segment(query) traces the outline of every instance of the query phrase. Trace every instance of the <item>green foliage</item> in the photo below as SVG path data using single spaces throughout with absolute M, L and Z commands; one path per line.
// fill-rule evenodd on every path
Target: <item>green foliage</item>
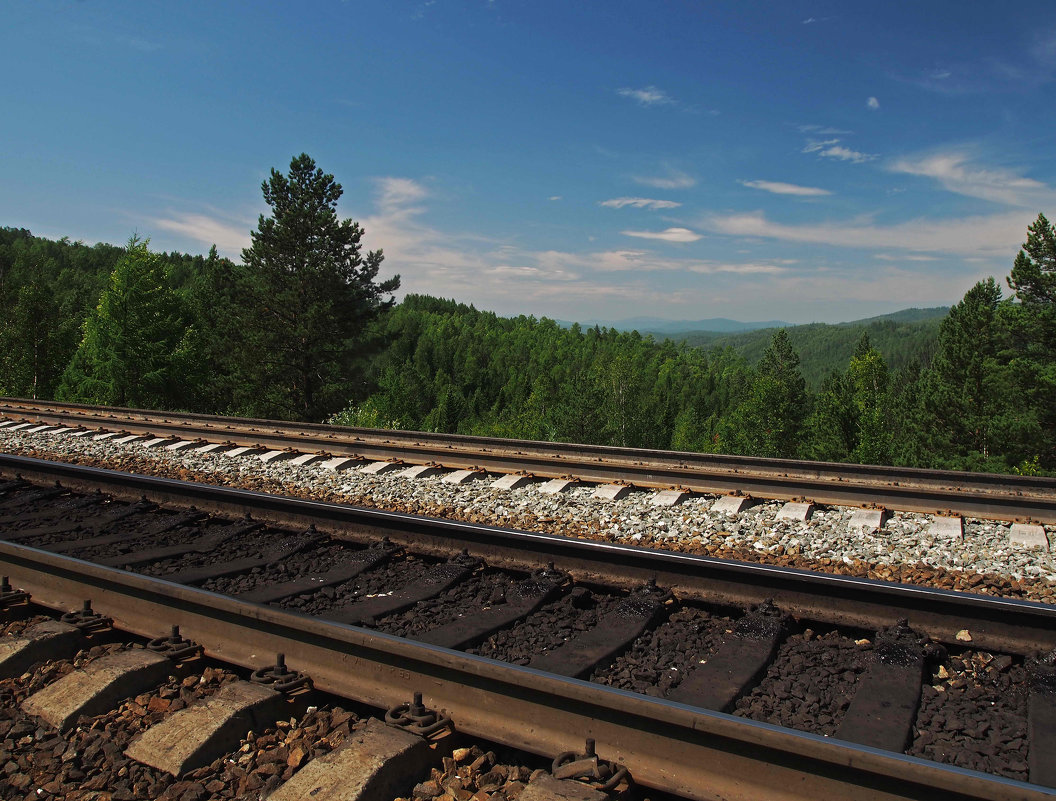
M 208 295 L 215 312 L 205 312 L 218 327 L 219 339 L 211 342 L 210 356 L 222 365 L 231 380 L 213 390 L 214 400 L 224 399 L 232 409 L 247 414 L 287 419 L 318 420 L 342 407 L 350 397 L 362 394 L 364 358 L 379 350 L 382 340 L 371 336 L 371 326 L 393 302 L 382 298 L 399 287 L 398 276 L 375 284 L 383 256 L 381 250 L 361 253 L 362 228 L 351 220 L 339 220 L 336 207 L 343 189 L 305 153 L 292 159 L 288 176 L 273 170 L 261 187 L 272 216 L 261 216 L 250 247 L 243 251 L 242 265 L 209 265 L 199 287 L 198 296 Z
M 773 335 L 770 346 L 766 349 L 743 399 L 728 417 L 723 420 L 720 430 L 721 443 L 724 451 L 764 457 L 792 458 L 801 450 L 800 436 L 808 410 L 808 401 L 805 382 L 799 370 L 799 355 L 792 349 L 786 329 L 781 329 Z
M 188 322 L 181 300 L 169 283 L 166 265 L 158 254 L 149 252 L 148 243 L 133 236 L 110 276 L 109 285 L 100 296 L 98 304 L 85 321 L 83 338 L 63 376 L 57 394 L 60 399 L 112 405 L 150 408 L 163 407 L 177 395 L 186 371 L 186 350 L 183 346 Z
M 813 323 L 786 328 L 791 345 L 802 358 L 800 369 L 809 387 L 817 392 L 833 371 L 842 372 L 854 354 L 856 343 L 866 333 L 872 344 L 883 356 L 886 363 L 893 372 L 904 369 L 917 360 L 929 361 L 937 343 L 939 326 L 948 309 L 911 309 L 890 315 L 847 323 L 833 324 Z M 684 335 L 680 340 L 694 346 L 716 348 L 731 348 L 752 364 L 757 364 L 773 336 L 775 329 L 760 329 L 736 334 L 722 334 L 699 332 Z

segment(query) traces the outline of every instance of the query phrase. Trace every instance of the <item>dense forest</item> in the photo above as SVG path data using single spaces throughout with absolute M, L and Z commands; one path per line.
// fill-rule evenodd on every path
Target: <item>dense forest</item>
M 851 359 L 862 334 L 867 334 L 871 343 L 883 354 L 889 368 L 898 371 L 920 361 L 929 361 L 937 345 L 939 326 L 950 309 L 945 307 L 932 309 L 909 309 L 883 316 L 839 324 L 812 323 L 787 327 L 791 345 L 801 356 L 800 369 L 809 387 L 816 391 L 833 370 L 841 370 Z M 670 335 L 673 340 L 693 346 L 714 349 L 730 348 L 753 364 L 758 364 L 776 331 L 773 327 L 733 333 L 694 331 Z
M 548 440 L 565 440 L 625 446 L 1005 472 L 1056 472 L 1056 231 L 1040 214 L 1007 276 L 1008 297 L 993 278 L 978 283 L 940 321 L 879 321 L 854 331 L 855 342 L 811 326 L 771 331 L 760 352 L 676 342 L 598 327 L 563 326 L 544 318 L 504 318 L 457 302 L 412 294 L 393 304 L 399 277 L 378 280 L 382 252 L 361 252 L 361 227 L 335 214 L 341 187 L 303 154 L 292 161 L 288 176 L 274 170 L 262 188 L 273 215 L 261 217 L 239 264 L 210 254 L 157 253 L 135 235 L 123 248 L 40 238 L 23 229 L 0 228 L 0 394 L 134 406 Z M 839 367 L 820 377 L 805 375 L 796 347 L 820 349 Z

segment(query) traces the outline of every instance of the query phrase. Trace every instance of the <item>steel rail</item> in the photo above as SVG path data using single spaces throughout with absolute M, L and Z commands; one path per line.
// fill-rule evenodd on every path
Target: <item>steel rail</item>
M 149 638 L 177 624 L 182 634 L 203 645 L 206 655 L 248 668 L 258 668 L 279 651 L 293 669 L 309 672 L 317 688 L 384 709 L 407 701 L 414 692 L 423 692 L 426 703 L 451 715 L 459 731 L 548 756 L 580 747 L 585 736 L 594 738 L 603 757 L 623 763 L 638 783 L 691 799 L 740 801 L 836 798 L 875 801 L 894 799 L 988 799 L 995 801 L 1030 800 L 1056 797 L 1055 790 L 698 709 L 339 624 L 335 624 L 0 541 L 0 569 L 37 604 L 67 612 L 89 598 L 96 612 L 114 618 L 116 627 Z
M 228 417 L 0 398 L 0 415 L 29 417 L 45 422 L 118 428 L 133 433 L 212 439 L 246 445 L 376 459 L 395 459 L 417 464 L 440 463 L 453 468 L 475 467 L 501 472 L 523 471 L 550 478 L 572 475 L 596 482 L 620 481 L 644 487 L 681 487 L 703 493 L 735 493 L 782 500 L 806 498 L 821 504 L 868 505 L 919 512 L 1056 523 L 1056 478 L 1005 475 L 678 452 L 560 443 L 551 443 L 405 431 L 394 431 Z
M 1024 655 L 1056 649 L 1056 606 L 1028 601 L 973 594 L 836 575 L 496 527 L 142 475 L 4 454 L 0 454 L 0 474 L 44 482 L 59 482 L 73 490 L 100 491 L 132 501 L 143 496 L 160 503 L 237 516 L 250 512 L 255 518 L 286 526 L 313 526 L 341 539 L 370 543 L 382 537 L 416 552 L 447 556 L 466 550 L 495 566 L 528 571 L 550 562 L 582 582 L 634 588 L 652 579 L 682 598 L 723 606 L 745 607 L 771 599 L 795 618 L 873 631 L 889 626 L 903 616 L 916 629 L 938 641 L 963 646 L 956 635 L 968 628 L 974 647 Z

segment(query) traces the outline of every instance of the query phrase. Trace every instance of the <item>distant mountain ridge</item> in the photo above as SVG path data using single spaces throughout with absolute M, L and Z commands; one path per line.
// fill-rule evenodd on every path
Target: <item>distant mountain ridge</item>
M 596 326 L 623 331 L 636 330 L 643 334 L 651 334 L 658 338 L 670 337 L 680 339 L 688 339 L 690 335 L 712 335 L 735 334 L 770 329 L 825 325 L 840 326 L 866 326 L 878 322 L 913 323 L 945 317 L 950 307 L 932 307 L 928 308 L 909 308 L 887 314 L 854 320 L 834 323 L 807 323 L 795 324 L 780 320 L 760 321 L 741 321 L 728 318 L 710 318 L 699 320 L 670 320 L 645 316 L 614 320 L 591 319 L 577 321 L 583 328 Z M 556 320 L 557 324 L 567 327 L 573 325 L 572 321 Z
M 641 333 L 655 333 L 668 335 L 685 333 L 691 331 L 705 331 L 723 333 L 733 333 L 751 331 L 760 329 L 788 327 L 793 324 L 782 321 L 773 320 L 769 321 L 744 322 L 726 318 L 711 318 L 697 321 L 679 320 L 668 320 L 651 317 L 635 317 L 622 320 L 611 321 L 593 320 L 579 323 L 584 327 L 598 325 L 602 327 L 625 331 L 637 330 Z
M 730 348 L 753 364 L 758 362 L 776 330 L 783 327 L 787 329 L 790 342 L 801 358 L 801 372 L 815 390 L 832 370 L 843 371 L 853 354 L 855 345 L 863 333 L 868 333 L 871 342 L 883 355 L 890 369 L 896 371 L 917 361 L 928 363 L 937 343 L 939 326 L 948 311 L 948 307 L 906 309 L 885 315 L 833 324 L 817 323 L 728 332 L 699 330 L 674 333 L 647 331 L 657 339 L 668 338 L 696 347 L 712 349 Z

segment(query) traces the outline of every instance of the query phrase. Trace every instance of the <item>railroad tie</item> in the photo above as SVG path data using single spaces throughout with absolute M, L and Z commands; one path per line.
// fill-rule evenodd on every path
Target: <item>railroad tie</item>
M 166 657 L 144 649 L 125 650 L 95 659 L 82 669 L 75 670 L 34 693 L 23 702 L 22 709 L 27 713 L 40 718 L 60 731 L 68 729 L 82 715 L 94 716 L 108 711 L 119 701 L 150 689 L 163 682 L 172 670 L 172 662 Z
M 270 603 L 292 596 L 314 591 L 348 581 L 388 560 L 394 549 L 390 547 L 370 547 L 351 554 L 347 560 L 320 574 L 305 576 L 276 584 L 265 584 L 247 592 L 235 594 L 239 600 L 263 604 Z
M 165 580 L 183 584 L 196 584 L 212 579 L 247 571 L 257 567 L 265 567 L 295 554 L 325 539 L 325 535 L 319 534 L 313 526 L 300 534 L 282 538 L 273 547 L 265 549 L 260 555 L 244 557 L 224 562 L 215 563 L 180 571 L 163 576 Z
M 14 542 L 35 537 L 81 530 L 90 531 L 99 531 L 104 530 L 130 517 L 152 511 L 156 508 L 155 504 L 145 501 L 140 501 L 130 505 L 117 505 L 116 510 L 110 511 L 114 507 L 104 506 L 105 512 L 99 515 L 90 517 L 80 521 L 66 520 L 52 524 L 5 533 L 4 539 Z
M 96 505 L 101 505 L 105 499 L 100 495 L 92 495 L 83 496 L 73 496 L 49 507 L 33 512 L 24 512 L 0 517 L 0 526 L 8 525 L 12 523 L 26 524 L 31 522 L 46 521 L 69 514 L 69 512 Z
M 419 602 L 436 596 L 468 577 L 479 564 L 478 560 L 460 555 L 450 561 L 432 566 L 420 577 L 387 595 L 360 599 L 325 612 L 322 616 L 333 621 L 357 625 L 407 609 Z
M 717 651 L 709 657 L 705 663 L 694 668 L 679 685 L 668 693 L 667 700 L 727 713 L 740 696 L 755 684 L 770 664 L 788 628 L 788 618 L 771 602 L 767 601 L 737 621 L 731 635 L 724 638 Z
M 130 758 L 177 776 L 208 764 L 221 755 L 236 750 L 247 730 L 259 731 L 271 725 L 283 712 L 286 705 L 285 697 L 272 688 L 247 681 L 235 681 L 223 685 L 218 692 L 208 698 L 188 706 L 148 729 L 131 742 L 125 753 Z
M 425 632 L 413 639 L 429 644 L 454 649 L 467 648 L 485 639 L 493 633 L 526 617 L 554 596 L 567 581 L 567 575 L 550 569 L 535 571 L 529 578 L 521 581 L 506 594 L 502 601 L 471 615 L 467 615 Z
M 139 531 L 130 531 L 107 534 L 86 538 L 76 538 L 55 543 L 46 546 L 47 550 L 57 553 L 63 553 L 153 537 L 167 532 L 199 521 L 207 517 L 206 512 L 194 511 L 175 513 L 155 522 L 146 529 Z
M 592 628 L 575 636 L 556 648 L 534 657 L 529 663 L 529 667 L 574 678 L 586 678 L 596 665 L 607 662 L 618 653 L 622 651 L 658 619 L 668 594 L 650 585 L 624 599 Z
M 837 738 L 894 752 L 902 752 L 908 747 L 919 704 L 925 665 L 924 638 L 909 628 L 906 620 L 900 620 L 896 625 L 876 635 L 874 642 L 873 660 L 858 680 L 856 692 L 836 734 Z
M 34 663 L 68 657 L 74 654 L 83 639 L 83 634 L 77 627 L 54 620 L 45 620 L 26 629 L 19 637 L 0 639 L 0 677 L 8 678 L 18 676 L 28 670 Z
M 314 759 L 267 797 L 267 801 L 316 801 L 321 798 L 336 801 L 370 801 L 397 797 L 409 786 L 408 777 L 423 774 L 439 759 L 422 737 L 369 718 L 365 724 L 353 730 L 345 741 L 334 751 Z
M 2 503 L 0 503 L 0 512 L 16 512 L 24 508 L 28 508 L 37 503 L 65 493 L 67 489 L 59 487 L 52 487 L 44 489 L 38 489 L 13 495 L 10 499 L 4 498 Z
M 165 559 L 183 556 L 190 553 L 206 553 L 235 537 L 263 526 L 262 522 L 246 519 L 224 526 L 189 542 L 150 548 L 96 560 L 98 564 L 114 567 L 124 567 L 148 563 Z
M 1027 661 L 1031 687 L 1028 699 L 1028 758 L 1029 778 L 1032 783 L 1056 788 L 1056 652 L 1051 652 L 1045 656 Z

